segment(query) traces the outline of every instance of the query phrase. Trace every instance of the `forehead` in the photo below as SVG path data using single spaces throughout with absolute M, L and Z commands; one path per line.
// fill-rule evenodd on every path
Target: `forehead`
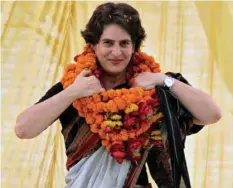
M 114 24 L 109 25 L 105 26 L 102 34 L 100 38 L 100 40 L 108 39 L 116 41 L 127 40 L 131 40 L 131 38 L 129 34 L 124 29 L 118 25 Z

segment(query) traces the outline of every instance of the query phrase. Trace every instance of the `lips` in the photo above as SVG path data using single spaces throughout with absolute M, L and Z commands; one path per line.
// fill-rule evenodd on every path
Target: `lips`
M 121 63 L 123 61 L 119 59 L 112 59 L 110 60 L 109 60 L 112 64 L 117 65 Z

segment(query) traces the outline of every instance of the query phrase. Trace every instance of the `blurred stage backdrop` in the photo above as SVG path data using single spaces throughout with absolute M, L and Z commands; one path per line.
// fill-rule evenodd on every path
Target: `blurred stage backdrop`
M 1 85 L 2 105 L 1 136 L 2 140 L 1 151 L 2 164 L 1 169 L 2 174 L 1 183 L 4 188 L 23 188 L 27 187 L 40 188 L 64 188 L 65 164 L 66 160 L 63 139 L 59 122 L 55 123 L 35 139 L 29 140 L 21 140 L 16 137 L 14 131 L 15 120 L 18 113 L 28 106 L 34 103 L 56 82 L 60 80 L 65 65 L 73 61 L 73 57 L 83 49 L 84 43 L 79 31 L 83 29 L 94 9 L 105 1 L 93 2 L 57 1 L 52 2 L 40 1 L 36 2 L 4 1 L 1 5 Z M 198 134 L 187 138 L 185 150 L 192 184 L 193 188 L 228 188 L 233 187 L 233 63 L 233 2 L 192 2 L 188 1 L 176 2 L 155 1 L 145 2 L 131 1 L 127 2 L 137 8 L 141 16 L 142 22 L 147 32 L 147 38 L 142 49 L 152 55 L 161 65 L 163 71 L 181 72 L 190 82 L 193 86 L 201 89 L 211 95 L 222 108 L 223 117 L 218 123 L 206 127 Z

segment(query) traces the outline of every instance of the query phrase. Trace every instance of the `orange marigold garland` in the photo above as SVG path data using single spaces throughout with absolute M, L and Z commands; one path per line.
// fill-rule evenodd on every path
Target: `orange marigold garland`
M 112 89 L 87 97 L 75 100 L 73 103 L 74 108 L 78 111 L 80 116 L 84 117 L 92 132 L 98 134 L 102 140 L 102 144 L 119 163 L 123 163 L 123 159 L 127 158 L 137 163 L 141 157 L 140 151 L 148 142 L 148 140 L 153 140 L 158 146 L 162 143 L 160 135 L 150 135 L 148 131 L 152 126 L 152 124 L 157 122 L 163 118 L 163 114 L 159 110 L 159 101 L 155 89 L 149 90 L 144 90 L 141 88 L 136 88 L 124 89 Z M 68 64 L 65 70 L 61 82 L 65 88 L 72 84 L 75 80 L 76 76 L 84 69 L 90 69 L 94 75 L 98 78 L 101 76 L 101 71 L 96 62 L 96 57 L 91 48 L 86 47 L 81 55 L 76 56 L 75 59 L 76 63 Z M 159 64 L 155 62 L 153 57 L 141 52 L 136 52 L 133 58 L 131 65 L 127 70 L 126 77 L 130 85 L 136 75 L 142 72 L 160 72 Z

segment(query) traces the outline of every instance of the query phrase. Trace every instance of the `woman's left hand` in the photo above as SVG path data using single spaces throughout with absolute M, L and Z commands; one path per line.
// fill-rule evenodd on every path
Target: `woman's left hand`
M 163 86 L 164 80 L 166 77 L 167 76 L 163 73 L 154 73 L 148 72 L 145 72 L 141 73 L 137 76 L 135 77 L 134 82 L 132 86 L 133 87 L 141 87 L 145 89 L 153 89 L 155 86 L 160 85 L 158 86 Z

